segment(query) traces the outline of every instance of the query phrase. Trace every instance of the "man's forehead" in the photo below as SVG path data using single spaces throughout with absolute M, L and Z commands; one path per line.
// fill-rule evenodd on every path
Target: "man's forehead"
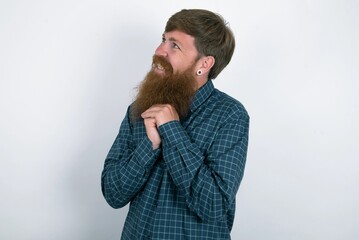
M 190 46 L 188 45 L 194 46 L 194 37 L 188 34 L 181 31 L 176 30 L 174 31 L 169 32 L 165 32 L 164 31 L 163 36 L 167 41 L 173 41 L 180 44 L 186 46 Z

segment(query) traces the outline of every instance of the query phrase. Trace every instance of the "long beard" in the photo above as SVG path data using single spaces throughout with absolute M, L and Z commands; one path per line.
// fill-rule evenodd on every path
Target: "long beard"
M 175 108 L 180 118 L 186 117 L 188 113 L 194 93 L 196 89 L 196 80 L 193 74 L 193 68 L 190 68 L 179 74 L 174 73 L 171 65 L 162 57 L 154 56 L 153 59 L 153 65 L 155 68 L 159 64 L 163 67 L 165 74 L 161 75 L 155 72 L 153 68 L 148 72 L 145 78 L 138 87 L 138 93 L 131 107 L 131 117 L 136 120 L 140 119 L 142 113 L 155 104 L 170 104 Z

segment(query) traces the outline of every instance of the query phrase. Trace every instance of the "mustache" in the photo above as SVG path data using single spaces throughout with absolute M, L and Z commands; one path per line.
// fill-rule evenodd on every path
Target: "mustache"
M 155 68 L 161 68 L 165 70 L 166 75 L 170 75 L 173 74 L 173 68 L 171 64 L 167 61 L 167 59 L 162 56 L 160 56 L 154 55 L 152 61 L 152 71 Z

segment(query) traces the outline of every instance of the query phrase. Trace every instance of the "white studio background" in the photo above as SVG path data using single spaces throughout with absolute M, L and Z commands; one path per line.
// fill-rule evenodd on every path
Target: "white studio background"
M 359 72 L 359 2 L 354 0 L 313 0 L 191 1 L 155 1 L 75 0 L 51 1 L 0 0 L 0 239 L 18 240 L 39 239 L 103 240 L 119 239 L 128 207 L 116 211 L 107 205 L 101 194 L 100 177 L 105 157 L 116 135 L 125 112 L 135 93 L 134 89 L 149 69 L 152 55 L 160 42 L 165 23 L 169 16 L 183 8 L 206 8 L 222 14 L 229 22 L 237 38 L 237 47 L 232 61 L 215 82 L 216 87 L 238 99 L 245 105 L 251 116 L 251 132 L 247 166 L 237 200 L 237 212 L 232 239 L 255 240 L 266 239 L 281 240 L 296 239 L 335 240 L 340 239 L 353 240 L 359 238 Z

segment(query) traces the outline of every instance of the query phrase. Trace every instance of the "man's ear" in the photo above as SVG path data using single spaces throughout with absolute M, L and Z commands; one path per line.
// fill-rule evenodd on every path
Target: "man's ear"
M 200 58 L 198 62 L 196 72 L 197 70 L 197 76 L 199 71 L 201 75 L 209 74 L 209 72 L 213 66 L 215 62 L 215 60 L 213 56 L 204 56 Z

